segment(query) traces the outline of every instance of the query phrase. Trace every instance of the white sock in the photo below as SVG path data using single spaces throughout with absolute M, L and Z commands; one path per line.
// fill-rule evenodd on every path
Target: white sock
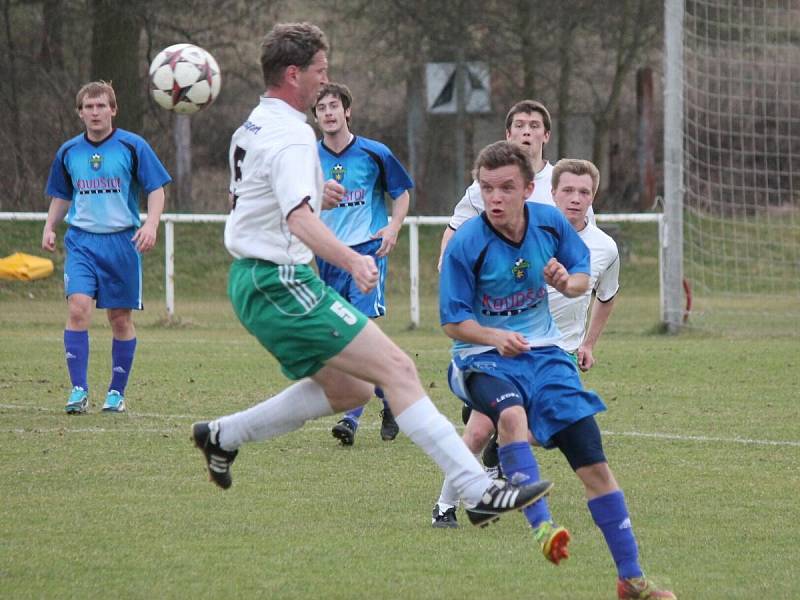
M 310 379 L 304 379 L 261 403 L 243 411 L 217 419 L 219 427 L 219 443 L 222 448 L 229 451 L 236 449 L 245 442 L 263 441 L 299 429 L 306 421 L 334 414 L 321 386 Z
M 443 482 L 439 498 L 437 502 L 442 511 L 452 507 L 458 507 L 459 503 L 459 498 L 458 493 L 453 484 L 450 478 L 446 476 Z M 479 457 L 479 453 L 474 455 L 477 461 Z
M 400 415 L 396 415 L 396 421 L 401 431 L 432 458 L 444 472 L 456 491 L 456 497 L 462 498 L 467 505 L 473 506 L 479 502 L 483 493 L 492 482 L 475 457 L 466 446 L 451 423 L 438 411 L 427 395 L 422 398 L 403 411 Z

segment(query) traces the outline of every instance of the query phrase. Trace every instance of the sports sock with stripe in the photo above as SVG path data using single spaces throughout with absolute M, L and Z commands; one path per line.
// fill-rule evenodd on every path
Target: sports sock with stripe
M 88 391 L 87 376 L 89 352 L 89 335 L 87 330 L 80 331 L 70 330 L 65 330 L 63 335 L 67 368 L 70 376 L 71 383 L 73 387 L 78 386 Z
M 528 442 L 519 441 L 504 445 L 499 447 L 498 454 L 503 472 L 512 483 L 522 485 L 535 483 L 540 480 L 538 465 Z M 552 519 L 546 499 L 543 498 L 523 510 L 525 516 L 532 527 L 536 527 L 542 522 Z
M 129 340 L 121 340 L 114 338 L 112 341 L 112 376 L 108 391 L 115 390 L 124 396 L 135 354 L 137 339 L 133 338 Z
M 638 546 L 632 528 L 623 492 L 619 490 L 588 500 L 588 507 L 596 524 L 602 532 L 616 565 L 619 577 L 624 578 L 642 577 L 643 573 L 638 561 Z

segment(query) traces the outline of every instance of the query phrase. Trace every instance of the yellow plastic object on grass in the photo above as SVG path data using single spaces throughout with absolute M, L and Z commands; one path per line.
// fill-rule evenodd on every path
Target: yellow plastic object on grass
M 13 279 L 27 281 L 44 278 L 52 274 L 54 269 L 53 262 L 49 259 L 35 256 L 23 253 L 15 253 L 7 257 L 0 259 L 0 279 Z

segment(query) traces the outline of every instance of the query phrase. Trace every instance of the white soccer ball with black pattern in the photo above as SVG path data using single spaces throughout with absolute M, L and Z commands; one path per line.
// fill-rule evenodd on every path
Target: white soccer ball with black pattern
M 192 114 L 210 105 L 218 95 L 221 87 L 221 73 L 217 62 L 210 53 L 193 44 L 183 43 L 170 46 L 159 52 L 152 62 L 149 69 L 151 95 L 157 104 L 166 109 L 183 114 Z

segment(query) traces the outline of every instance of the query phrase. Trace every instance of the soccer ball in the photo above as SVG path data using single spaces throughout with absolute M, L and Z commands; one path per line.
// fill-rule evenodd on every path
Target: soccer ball
M 221 73 L 216 61 L 206 50 L 191 44 L 183 43 L 170 46 L 159 52 L 152 62 L 149 69 L 151 95 L 158 105 L 166 109 L 183 114 L 192 114 L 211 104 L 219 93 L 221 85 Z

